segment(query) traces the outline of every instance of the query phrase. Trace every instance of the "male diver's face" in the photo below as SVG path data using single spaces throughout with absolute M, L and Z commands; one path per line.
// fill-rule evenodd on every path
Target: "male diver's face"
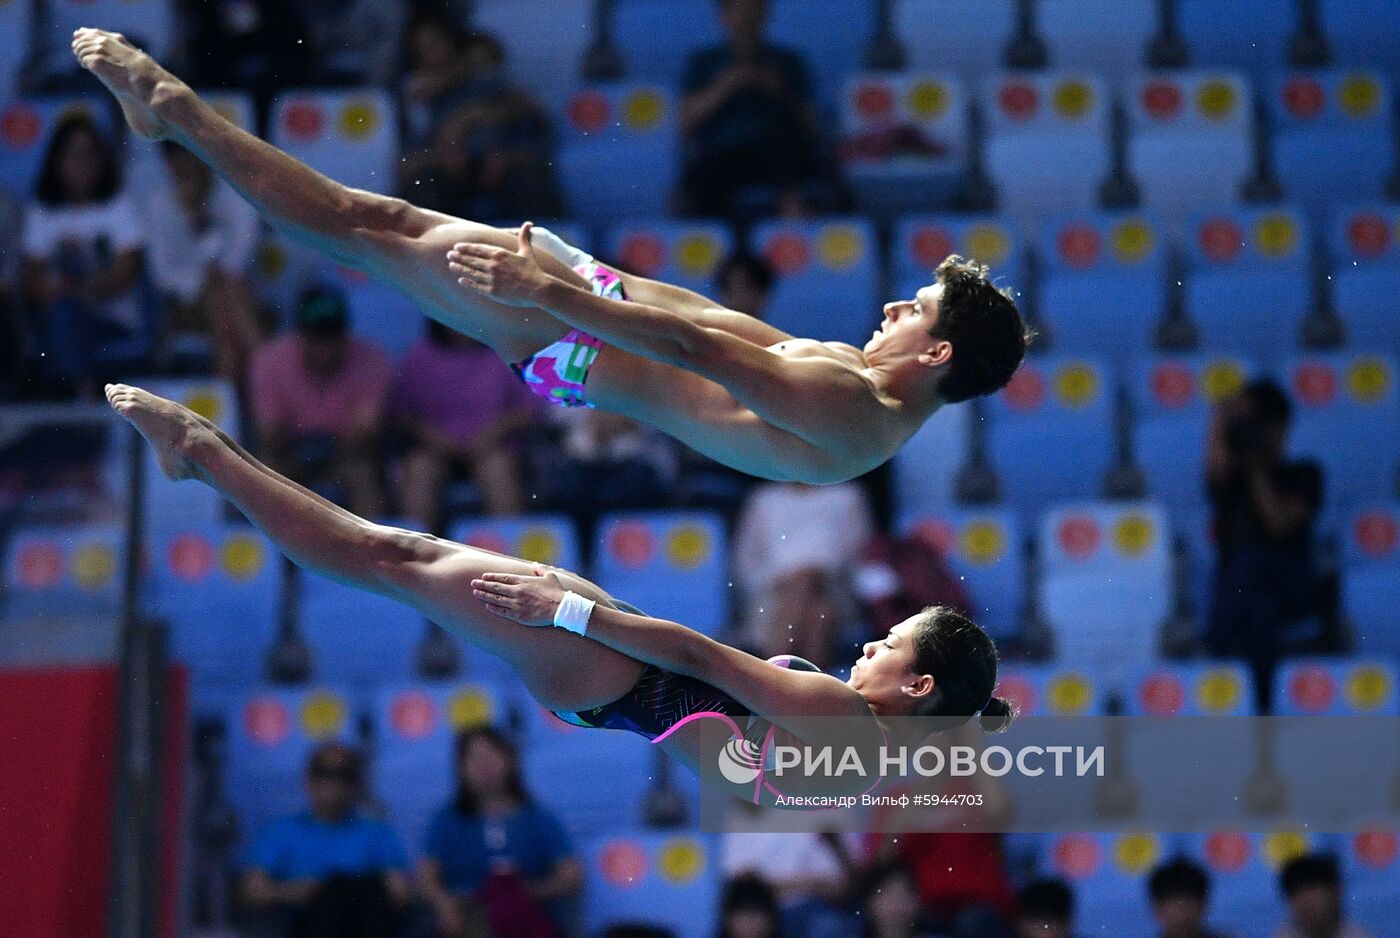
M 913 646 L 914 626 L 912 618 L 894 626 L 885 638 L 864 643 L 861 655 L 854 664 L 848 684 L 868 700 L 894 706 L 907 696 L 905 688 L 914 684 L 919 677 L 913 673 L 914 650 Z
M 946 340 L 935 339 L 928 334 L 937 322 L 939 304 L 945 287 L 936 283 L 920 290 L 913 299 L 887 303 L 883 308 L 884 318 L 864 348 L 867 360 L 873 363 L 913 358 L 926 354 L 937 356 L 940 345 L 947 345 Z

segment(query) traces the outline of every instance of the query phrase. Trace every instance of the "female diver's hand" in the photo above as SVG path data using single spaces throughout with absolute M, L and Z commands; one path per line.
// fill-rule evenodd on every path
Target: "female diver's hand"
M 461 275 L 458 282 L 499 302 L 510 305 L 528 307 L 537 305 L 535 299 L 551 279 L 538 262 L 531 239 L 532 222 L 524 222 L 518 232 L 518 252 L 513 252 L 501 247 L 465 242 L 455 244 L 447 256 L 450 270 Z
M 524 575 L 486 572 L 472 581 L 473 595 L 491 612 L 527 626 L 552 626 L 554 617 L 566 590 L 557 573 L 536 565 L 534 575 Z

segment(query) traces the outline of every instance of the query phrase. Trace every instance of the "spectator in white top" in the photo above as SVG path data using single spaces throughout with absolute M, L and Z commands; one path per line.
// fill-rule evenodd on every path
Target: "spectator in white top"
M 263 337 L 246 275 L 251 266 L 259 224 L 255 211 L 225 184 L 217 180 L 207 166 L 176 143 L 162 143 L 165 169 L 164 183 L 151 190 L 143 207 L 148 231 L 150 274 L 165 301 L 167 337 L 177 339 L 192 334 L 208 338 L 216 374 L 239 387 L 248 362 Z
M 838 908 L 846 899 L 847 877 L 853 868 L 852 856 L 859 851 L 858 836 L 801 832 L 739 831 L 724 834 L 721 846 L 721 861 L 724 875 L 731 880 L 746 874 L 759 876 L 771 886 L 776 898 L 786 933 L 814 938 L 836 938 L 850 933 L 850 922 Z M 750 805 L 739 805 L 738 811 L 750 810 Z
M 104 368 L 129 367 L 151 353 L 155 336 L 147 334 L 141 290 L 143 231 L 128 200 L 120 195 L 120 168 L 111 147 L 87 113 L 75 113 L 61 120 L 52 137 L 41 168 L 34 201 L 27 208 L 22 241 L 24 291 L 32 317 L 33 349 L 44 377 L 71 383 L 87 395 L 95 395 Z
M 850 587 L 851 571 L 874 527 L 865 494 L 857 483 L 817 486 L 789 483 L 766 483 L 755 487 L 738 520 L 734 559 L 736 580 L 745 594 L 747 612 L 744 640 L 761 655 L 794 654 L 827 668 L 843 622 L 848 622 L 853 606 Z

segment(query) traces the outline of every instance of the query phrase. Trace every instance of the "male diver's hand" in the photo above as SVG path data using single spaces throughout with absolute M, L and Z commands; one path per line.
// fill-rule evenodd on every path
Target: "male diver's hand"
M 450 270 L 460 275 L 460 284 L 508 305 L 528 307 L 538 305 L 536 299 L 542 290 L 549 285 L 551 278 L 538 263 L 531 239 L 532 222 L 524 222 L 518 232 L 518 251 L 514 252 L 495 246 L 465 242 L 456 243 L 447 255 Z
M 524 575 L 486 572 L 472 582 L 473 594 L 490 612 L 528 626 L 551 626 L 566 590 L 557 573 L 536 564 L 535 575 Z

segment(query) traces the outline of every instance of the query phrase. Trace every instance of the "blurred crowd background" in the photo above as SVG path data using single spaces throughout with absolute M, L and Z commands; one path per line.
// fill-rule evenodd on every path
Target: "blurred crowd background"
M 842 676 L 861 642 L 933 602 L 969 610 L 999 641 L 1002 688 L 1028 714 L 1396 714 L 1400 613 L 1400 397 L 1396 390 L 1400 215 L 1393 85 L 1400 76 L 1400 6 L 1350 0 L 9 0 L 0 12 L 0 299 L 0 545 L 5 553 L 0 663 L 17 668 L 102 657 L 125 601 L 168 624 L 172 653 L 190 677 L 180 921 L 188 932 L 315 935 L 942 936 L 999 938 L 1389 935 L 1400 876 L 1395 831 L 1019 836 L 937 833 L 904 836 L 706 835 L 695 832 L 694 783 L 634 739 L 570 731 L 536 709 L 504 667 L 385 601 L 299 574 L 207 490 L 154 478 L 132 487 L 132 438 L 98 405 L 105 380 L 137 380 L 212 417 L 270 465 L 360 514 L 582 571 L 623 599 L 766 656 L 794 652 Z M 112 103 L 66 48 L 76 25 L 121 29 L 242 125 L 341 181 L 507 228 L 529 217 L 621 268 L 692 287 L 797 334 L 864 344 L 885 300 L 910 297 L 949 252 L 988 262 L 1040 333 L 1030 358 L 1001 394 L 940 412 L 888 466 L 847 484 L 812 487 L 747 479 L 624 417 L 540 406 L 488 349 L 427 320 L 399 294 L 285 239 L 184 149 L 130 139 Z M 147 522 L 133 545 L 121 518 L 138 496 Z M 147 558 L 134 582 L 120 575 L 133 548 Z

